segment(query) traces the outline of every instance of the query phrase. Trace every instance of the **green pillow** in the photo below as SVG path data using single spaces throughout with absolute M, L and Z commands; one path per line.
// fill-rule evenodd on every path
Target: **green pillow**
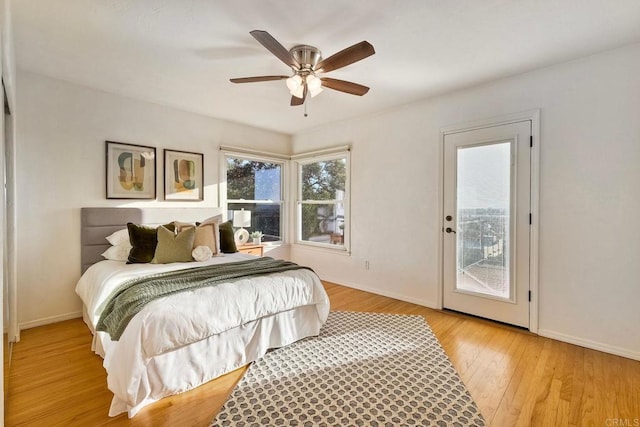
M 235 242 L 234 233 L 232 224 L 232 220 L 219 224 L 220 244 L 220 248 L 221 252 L 226 253 L 233 253 L 238 252 Z
M 196 231 L 196 227 L 191 227 L 187 228 L 175 235 L 173 231 L 162 226 L 157 229 L 157 245 L 152 263 L 163 264 L 177 262 L 188 262 L 193 261 L 192 257 L 192 253 Z
M 137 263 L 148 263 L 152 261 L 156 250 L 157 242 L 157 228 L 138 225 L 133 223 L 128 223 L 127 227 L 129 234 L 130 243 L 132 247 L 129 254 L 127 261 L 128 264 Z M 162 226 L 173 232 L 175 228 L 173 223 Z
M 154 255 L 157 243 L 157 233 L 156 228 L 147 227 L 131 223 L 127 223 L 127 228 L 129 233 L 130 243 L 132 247 L 129 254 L 127 262 L 128 264 L 135 263 L 147 263 L 151 261 Z

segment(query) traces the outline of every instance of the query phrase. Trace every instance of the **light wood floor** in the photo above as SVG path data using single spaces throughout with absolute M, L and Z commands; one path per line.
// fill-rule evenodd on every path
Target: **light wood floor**
M 428 321 L 488 422 L 495 426 L 537 425 L 548 426 L 576 425 L 615 426 L 640 426 L 640 362 L 619 357 L 536 336 L 518 329 L 454 313 L 440 312 L 415 305 L 331 284 L 325 283 L 334 310 L 348 310 L 422 315 Z M 91 335 L 80 319 L 76 319 L 23 331 L 21 341 L 14 346 L 6 411 L 6 426 L 87 426 L 110 425 L 145 426 L 207 426 L 246 369 L 241 369 L 181 395 L 166 398 L 146 408 L 132 420 L 123 415 L 113 418 L 107 417 L 111 396 L 106 387 L 106 376 L 99 357 L 90 352 Z

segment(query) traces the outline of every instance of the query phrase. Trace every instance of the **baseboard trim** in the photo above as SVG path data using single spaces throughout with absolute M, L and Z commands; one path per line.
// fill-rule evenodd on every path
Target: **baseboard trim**
M 631 359 L 640 361 L 640 352 L 631 351 L 631 350 L 615 346 L 605 344 L 594 341 L 573 336 L 550 330 L 542 329 L 538 329 L 538 335 L 545 337 L 591 349 Z
M 43 318 L 27 322 L 19 323 L 19 329 L 21 330 L 28 329 L 49 324 L 63 321 L 76 318 L 82 317 L 82 310 L 77 312 L 72 312 L 60 315 Z
M 586 339 L 581 338 L 546 329 L 538 329 L 537 335 L 594 350 L 600 351 L 634 360 L 640 361 L 640 352 L 636 352 L 625 348 L 609 345 Z M 441 310 L 434 301 L 429 301 L 411 297 L 400 294 L 345 281 L 325 275 L 321 275 L 321 279 L 330 282 L 343 286 L 375 294 L 423 306 L 437 310 Z
M 321 275 L 321 279 L 330 282 L 343 286 L 391 298 L 438 310 L 439 309 L 435 302 L 412 297 L 397 293 L 370 287 L 350 282 L 347 282 L 341 279 L 333 278 L 329 276 Z

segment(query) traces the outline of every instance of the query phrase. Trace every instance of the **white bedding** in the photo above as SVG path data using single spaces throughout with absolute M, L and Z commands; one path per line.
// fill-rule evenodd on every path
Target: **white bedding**
M 271 347 L 281 346 L 317 333 L 326 320 L 329 309 L 329 300 L 317 275 L 306 268 L 268 275 L 248 278 L 180 293 L 153 301 L 142 309 L 130 322 L 119 341 L 112 341 L 106 332 L 97 332 L 94 336 L 94 350 L 103 357 L 109 389 L 115 394 L 109 414 L 113 416 L 126 411 L 131 418 L 144 406 L 163 397 L 190 389 L 260 357 Z M 123 282 L 134 277 L 172 270 L 250 259 L 251 255 L 235 253 L 217 257 L 205 262 L 162 264 L 126 264 L 114 261 L 102 261 L 89 268 L 78 282 L 76 290 L 85 305 L 85 320 L 94 332 L 102 309 L 112 292 Z

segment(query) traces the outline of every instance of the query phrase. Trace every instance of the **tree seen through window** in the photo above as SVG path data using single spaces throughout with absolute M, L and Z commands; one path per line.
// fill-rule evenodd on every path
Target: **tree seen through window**
M 341 158 L 304 164 L 300 166 L 301 211 L 301 225 L 300 233 L 302 240 L 323 243 L 343 244 L 344 226 L 345 218 L 344 213 L 344 203 L 347 173 L 346 158 Z

